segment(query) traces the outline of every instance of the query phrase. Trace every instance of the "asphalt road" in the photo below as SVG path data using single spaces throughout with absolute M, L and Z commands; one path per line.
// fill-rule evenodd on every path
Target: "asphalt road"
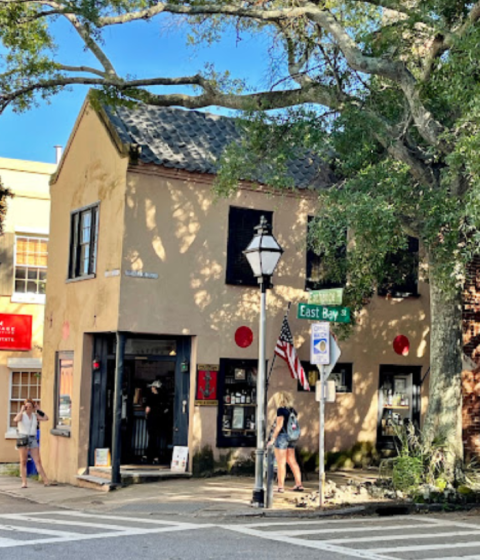
M 216 560 L 233 559 L 276 560 L 289 557 L 310 560 L 361 558 L 368 560 L 480 560 L 480 513 L 412 516 L 306 520 L 292 518 L 252 520 L 227 518 L 212 520 L 178 516 L 173 519 L 154 515 L 128 515 L 123 512 L 106 514 L 50 508 L 0 494 L 0 559 L 74 560 L 125 560 L 136 557 L 146 560 Z

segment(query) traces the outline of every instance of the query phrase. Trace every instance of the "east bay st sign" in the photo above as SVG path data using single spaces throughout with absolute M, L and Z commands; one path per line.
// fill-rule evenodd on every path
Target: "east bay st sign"
M 300 303 L 298 304 L 297 317 L 299 319 L 345 323 L 350 323 L 350 308 L 338 306 L 326 306 Z

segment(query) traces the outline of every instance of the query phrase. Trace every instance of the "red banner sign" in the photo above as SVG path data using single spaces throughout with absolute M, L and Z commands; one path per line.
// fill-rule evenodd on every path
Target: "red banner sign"
M 218 366 L 214 365 L 198 365 L 196 403 L 194 404 L 201 405 L 214 405 L 218 404 L 217 395 L 217 384 Z
M 27 351 L 32 349 L 32 315 L 0 314 L 0 350 L 14 350 Z

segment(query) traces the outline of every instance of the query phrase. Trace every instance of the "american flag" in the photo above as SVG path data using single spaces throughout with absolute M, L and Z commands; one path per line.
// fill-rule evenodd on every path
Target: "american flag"
M 292 378 L 299 380 L 304 389 L 305 390 L 310 391 L 310 386 L 300 361 L 298 358 L 293 342 L 293 337 L 288 322 L 287 318 L 285 315 L 282 325 L 281 332 L 276 344 L 275 353 L 286 361 L 290 371 Z

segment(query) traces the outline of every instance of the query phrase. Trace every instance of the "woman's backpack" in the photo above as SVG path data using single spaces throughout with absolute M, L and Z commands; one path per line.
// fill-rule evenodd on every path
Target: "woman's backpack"
M 300 427 L 296 413 L 294 409 L 290 409 L 290 413 L 288 419 L 286 428 L 287 436 L 289 442 L 295 442 L 299 439 L 300 435 Z

